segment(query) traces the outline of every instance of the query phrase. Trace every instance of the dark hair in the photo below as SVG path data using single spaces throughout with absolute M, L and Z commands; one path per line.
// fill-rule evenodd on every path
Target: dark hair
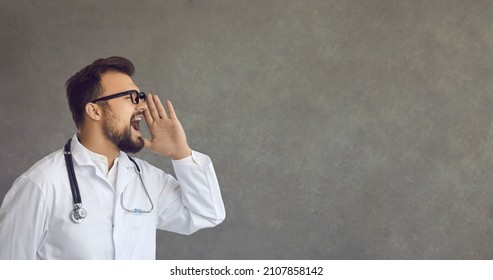
M 84 121 L 84 114 L 86 104 L 97 98 L 101 95 L 103 90 L 101 84 L 101 75 L 109 71 L 116 71 L 132 76 L 135 70 L 133 63 L 122 57 L 114 56 L 104 59 L 97 59 L 92 64 L 88 65 L 67 80 L 66 85 L 66 92 L 69 106 L 72 116 L 77 128 L 80 128 Z

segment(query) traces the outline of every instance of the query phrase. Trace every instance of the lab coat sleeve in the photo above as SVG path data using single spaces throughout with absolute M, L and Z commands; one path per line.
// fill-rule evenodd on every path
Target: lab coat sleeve
M 29 178 L 20 176 L 14 183 L 11 189 L 5 197 L 0 210 L 0 259 L 36 259 L 37 249 L 43 238 L 47 230 L 47 206 L 45 198 L 40 188 L 32 181 Z
M 169 200 L 163 207 L 158 207 L 159 215 L 158 224 L 157 228 L 187 235 L 194 233 L 199 229 L 213 227 L 221 223 L 225 218 L 225 210 L 221 195 L 217 178 L 211 161 L 209 157 L 203 154 L 194 151 L 193 156 L 195 163 L 186 163 L 178 161 L 173 161 L 173 165 L 178 182 L 172 178 L 168 178 L 166 190 L 160 194 L 160 198 Z

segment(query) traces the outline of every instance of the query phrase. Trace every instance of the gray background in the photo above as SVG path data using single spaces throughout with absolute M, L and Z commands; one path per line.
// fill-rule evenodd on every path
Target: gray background
M 137 68 L 134 80 L 140 88 L 172 100 L 193 148 L 210 155 L 215 165 L 227 210 L 227 219 L 218 228 L 203 230 L 190 237 L 159 231 L 157 257 L 165 259 L 493 259 L 493 125 L 492 61 L 493 55 L 493 1 L 315 1 L 220 0 L 196 1 L 0 1 L 0 120 L 1 157 L 0 195 L 1 199 L 17 177 L 45 155 L 60 148 L 75 131 L 65 99 L 64 82 L 74 73 L 97 58 L 119 55 L 132 59 Z M 139 156 L 172 173 L 170 161 L 144 151 Z

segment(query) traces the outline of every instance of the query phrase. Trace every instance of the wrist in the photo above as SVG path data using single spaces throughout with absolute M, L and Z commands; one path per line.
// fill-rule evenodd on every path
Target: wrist
M 192 155 L 192 150 L 188 147 L 187 147 L 170 155 L 169 157 L 173 160 L 180 160 Z

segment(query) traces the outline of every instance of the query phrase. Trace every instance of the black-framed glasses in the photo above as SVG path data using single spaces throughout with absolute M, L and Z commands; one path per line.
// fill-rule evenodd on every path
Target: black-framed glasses
M 123 92 L 122 92 L 103 97 L 93 100 L 92 103 L 94 103 L 100 101 L 111 100 L 109 99 L 117 98 L 123 96 L 129 95 L 133 104 L 138 104 L 140 100 L 146 101 L 146 94 L 143 92 L 139 92 L 136 90 L 131 90 Z

